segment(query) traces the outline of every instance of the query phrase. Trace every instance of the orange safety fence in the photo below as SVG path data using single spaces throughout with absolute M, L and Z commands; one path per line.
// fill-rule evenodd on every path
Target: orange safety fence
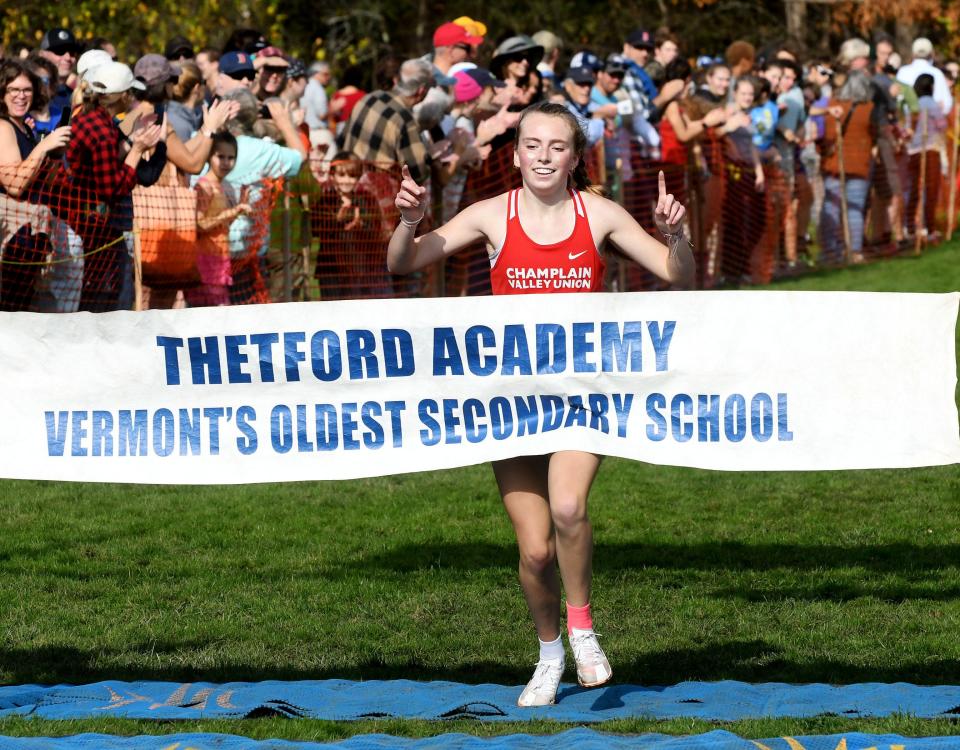
M 399 218 L 394 202 L 400 179 L 397 165 L 313 160 L 294 181 L 265 180 L 247 189 L 191 183 L 173 171 L 155 185 L 110 198 L 76 190 L 56 163 L 19 191 L 0 192 L 0 309 L 48 312 L 98 311 L 281 301 L 490 294 L 487 248 L 478 244 L 429 269 L 407 276 L 390 275 L 385 264 L 387 242 Z M 654 236 L 659 171 L 664 171 L 668 189 L 688 206 L 687 228 L 698 263 L 697 287 L 708 288 L 766 283 L 779 274 L 795 274 L 811 266 L 861 262 L 921 247 L 946 232 L 951 194 L 948 176 L 956 177 L 950 138 L 931 144 L 924 157 L 873 139 L 846 137 L 819 151 L 797 149 L 792 172 L 772 151 L 760 154 L 760 170 L 725 138 L 710 135 L 686 149 L 686 158 L 667 163 L 645 156 L 634 144 L 614 160 L 600 147 L 586 158 L 591 178 Z M 418 232 L 428 231 L 467 206 L 521 185 L 510 142 L 494 151 L 477 167 L 429 185 L 434 205 Z M 607 288 L 618 291 L 662 290 L 666 284 L 610 247 Z M 12 167 L 1 167 L 0 186 L 14 184 Z M 240 217 L 228 212 L 238 204 L 248 204 Z

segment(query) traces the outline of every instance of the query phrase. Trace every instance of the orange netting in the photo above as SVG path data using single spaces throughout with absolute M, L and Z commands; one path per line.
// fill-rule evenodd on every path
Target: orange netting
M 400 177 L 395 165 L 350 162 L 352 180 L 340 180 L 329 163 L 313 162 L 294 181 L 261 181 L 248 191 L 233 187 L 220 193 L 180 177 L 106 201 L 76 188 L 56 162 L 23 188 L 0 194 L 0 309 L 52 312 L 96 311 L 185 305 L 242 304 L 295 299 L 331 299 L 490 294 L 489 263 L 484 246 L 469 247 L 436 268 L 404 277 L 390 275 L 385 267 L 386 244 L 399 216 L 393 203 Z M 776 274 L 795 273 L 811 266 L 860 262 L 913 249 L 947 231 L 950 199 L 957 200 L 946 176 L 954 174 L 953 121 L 939 143 L 931 142 L 923 154 L 892 148 L 893 141 L 852 135 L 836 138 L 837 124 L 827 121 L 827 134 L 835 143 L 817 151 L 798 149 L 792 171 L 769 153 L 762 155 L 762 174 L 723 137 L 707 136 L 686 149 L 686 157 L 662 163 L 643 154 L 634 144 L 612 161 L 601 147 L 587 157 L 590 174 L 654 236 L 658 172 L 664 170 L 668 188 L 688 206 L 688 230 L 698 259 L 698 287 L 768 283 Z M 429 185 L 435 206 L 418 231 L 425 232 L 469 205 L 520 185 L 510 142 L 493 150 L 479 167 Z M 647 271 L 623 260 L 612 247 L 607 288 L 625 291 L 660 289 L 665 285 Z M 215 225 L 215 214 L 242 200 L 251 210 L 236 220 Z M 0 176 L 0 186 L 13 184 L 10 174 Z

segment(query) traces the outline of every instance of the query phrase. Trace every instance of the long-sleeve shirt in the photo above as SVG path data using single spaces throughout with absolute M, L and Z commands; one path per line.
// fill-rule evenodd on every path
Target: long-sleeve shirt
M 414 179 L 421 183 L 429 174 L 430 159 L 411 109 L 398 97 L 388 91 L 377 91 L 366 95 L 355 106 L 339 140 L 344 150 L 351 152 L 364 161 L 378 163 L 386 167 L 395 164 L 407 164 Z

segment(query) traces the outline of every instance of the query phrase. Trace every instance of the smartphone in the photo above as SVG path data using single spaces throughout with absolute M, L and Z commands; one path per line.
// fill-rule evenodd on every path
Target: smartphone
M 57 127 L 63 127 L 69 125 L 71 113 L 71 107 L 68 105 L 61 110 L 59 121 Z
M 259 111 L 260 117 L 264 119 L 273 119 L 269 109 L 266 105 L 262 105 Z

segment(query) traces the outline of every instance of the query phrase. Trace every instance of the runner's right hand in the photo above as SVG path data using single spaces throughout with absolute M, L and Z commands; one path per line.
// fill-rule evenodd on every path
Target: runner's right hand
M 395 204 L 404 220 L 411 223 L 420 221 L 425 214 L 427 202 L 427 192 L 426 188 L 417 184 L 411 176 L 408 166 L 403 164 L 401 174 L 402 179 L 400 189 L 395 200 Z

